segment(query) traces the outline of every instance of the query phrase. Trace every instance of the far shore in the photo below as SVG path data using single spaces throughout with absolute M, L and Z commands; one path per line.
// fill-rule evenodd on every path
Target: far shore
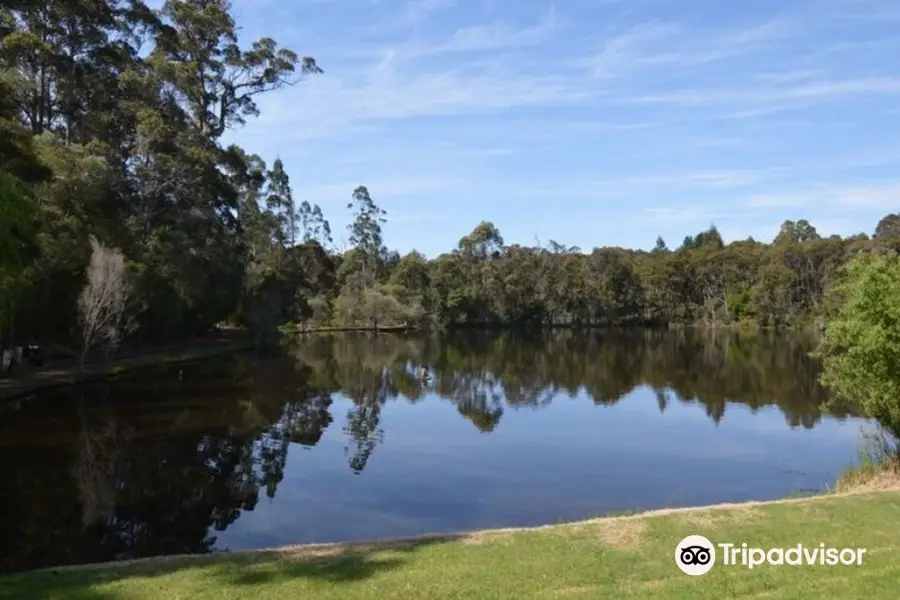
M 131 355 L 111 359 L 105 362 L 93 361 L 86 364 L 84 369 L 79 368 L 77 358 L 49 361 L 48 366 L 29 369 L 21 374 L 0 379 L 0 400 L 6 400 L 22 396 L 39 390 L 70 385 L 92 380 L 115 376 L 140 369 L 189 363 L 245 350 L 251 347 L 245 336 L 229 334 L 170 345 L 135 350 Z
M 27 369 L 20 373 L 0 377 L 0 401 L 22 396 L 38 390 L 75 384 L 91 380 L 101 379 L 144 368 L 156 367 L 197 361 L 252 348 L 253 342 L 249 333 L 242 328 L 226 327 L 215 331 L 210 336 L 161 346 L 139 346 L 128 352 L 113 357 L 107 361 L 94 359 L 88 361 L 83 370 L 79 368 L 77 359 L 73 357 L 49 359 L 45 366 Z M 401 334 L 429 332 L 430 328 L 416 324 L 393 324 L 373 326 L 327 326 L 305 327 L 299 324 L 290 323 L 277 328 L 284 336 L 347 333 Z M 572 329 L 595 330 L 642 329 L 649 328 L 640 325 L 612 327 L 592 325 L 556 324 L 540 326 L 536 329 Z M 712 329 L 745 330 L 753 328 L 747 323 L 726 325 L 700 324 L 690 326 L 668 327 L 668 329 Z M 509 329 L 509 326 L 496 324 L 456 324 L 445 328 L 449 330 L 484 330 Z

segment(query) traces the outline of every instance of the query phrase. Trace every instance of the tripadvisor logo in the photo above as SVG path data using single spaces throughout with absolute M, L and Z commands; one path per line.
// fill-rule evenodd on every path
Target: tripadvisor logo
M 720 564 L 727 566 L 740 566 L 752 569 L 766 564 L 776 566 L 786 565 L 795 566 L 808 565 L 843 566 L 862 565 L 863 557 L 867 550 L 863 548 L 839 548 L 826 547 L 824 543 L 809 547 L 799 544 L 789 548 L 776 548 L 764 549 L 750 546 L 746 543 L 722 543 L 714 544 L 704 536 L 690 535 L 682 540 L 676 547 L 674 556 L 676 564 L 681 571 L 689 575 L 696 576 L 703 575 L 709 572 L 717 562 L 717 553 L 720 557 Z
M 686 574 L 696 576 L 705 574 L 711 570 L 716 561 L 716 550 L 714 545 L 705 537 L 698 535 L 690 535 L 682 540 L 675 549 L 675 563 Z

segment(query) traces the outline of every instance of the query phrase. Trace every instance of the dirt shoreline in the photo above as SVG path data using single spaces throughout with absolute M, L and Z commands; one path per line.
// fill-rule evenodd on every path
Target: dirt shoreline
M 102 364 L 88 364 L 84 370 L 80 370 L 75 359 L 52 361 L 50 366 L 31 370 L 18 376 L 0 379 L 0 402 L 26 395 L 39 390 L 70 385 L 117 375 L 137 369 L 186 363 L 244 350 L 250 348 L 250 343 L 240 335 L 224 335 L 219 337 L 195 340 L 178 344 L 138 349 L 129 354 Z
M 871 494 L 900 492 L 900 482 L 894 479 L 890 486 L 864 487 L 850 491 L 837 493 L 827 492 L 812 496 L 764 501 L 753 501 L 649 510 L 630 515 L 599 517 L 564 523 L 541 525 L 529 527 L 516 527 L 429 534 L 334 543 L 314 543 L 201 554 L 180 554 L 149 557 L 126 560 L 40 568 L 29 572 L 47 572 L 60 573 L 72 571 L 98 570 L 147 564 L 160 565 L 168 563 L 187 563 L 211 561 L 230 556 L 256 557 L 262 559 L 275 557 L 324 558 L 331 556 L 393 549 L 433 541 L 477 540 L 491 536 L 521 532 L 542 531 L 550 529 L 582 526 L 587 524 L 624 522 L 696 512 L 735 510 L 772 505 L 813 503 L 838 498 Z
M 99 361 L 89 361 L 85 369 L 79 371 L 77 358 L 50 359 L 44 367 L 29 370 L 22 374 L 0 379 L 0 401 L 20 397 L 38 390 L 64 386 L 121 374 L 135 369 L 184 363 L 248 349 L 253 345 L 245 331 L 223 329 L 210 337 L 196 339 L 175 344 L 138 348 L 106 363 Z M 343 332 L 362 332 L 391 333 L 416 331 L 416 328 L 401 326 L 386 326 L 375 329 L 369 328 L 313 328 L 305 330 L 284 329 L 283 334 L 325 334 Z

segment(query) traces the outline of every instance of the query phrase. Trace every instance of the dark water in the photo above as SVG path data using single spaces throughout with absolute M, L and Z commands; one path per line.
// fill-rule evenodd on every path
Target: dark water
M 808 343 L 796 338 L 670 333 L 556 332 L 535 336 L 464 333 L 441 337 L 350 336 L 316 337 L 269 358 L 239 357 L 95 385 L 48 392 L 0 410 L 1 571 L 145 556 L 556 522 L 627 510 L 781 497 L 830 486 L 841 469 L 856 460 L 861 421 L 849 411 L 838 417 L 822 415 L 816 407 L 826 399 Z M 423 364 L 432 376 L 424 385 L 417 377 Z

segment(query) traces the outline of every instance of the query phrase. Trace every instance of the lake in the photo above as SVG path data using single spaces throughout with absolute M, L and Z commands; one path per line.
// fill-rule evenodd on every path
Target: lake
M 632 510 L 777 498 L 832 486 L 841 469 L 856 461 L 864 422 L 850 408 L 825 415 L 817 408 L 826 400 L 809 340 L 782 335 L 738 336 L 732 333 L 556 330 L 533 334 L 467 332 L 414 336 L 355 334 L 305 337 L 268 356 L 239 356 L 149 372 L 100 383 L 46 391 L 0 406 L 0 489 L 5 507 L 0 516 L 2 571 L 150 556 L 552 523 Z M 418 377 L 423 366 L 429 371 L 427 382 Z

